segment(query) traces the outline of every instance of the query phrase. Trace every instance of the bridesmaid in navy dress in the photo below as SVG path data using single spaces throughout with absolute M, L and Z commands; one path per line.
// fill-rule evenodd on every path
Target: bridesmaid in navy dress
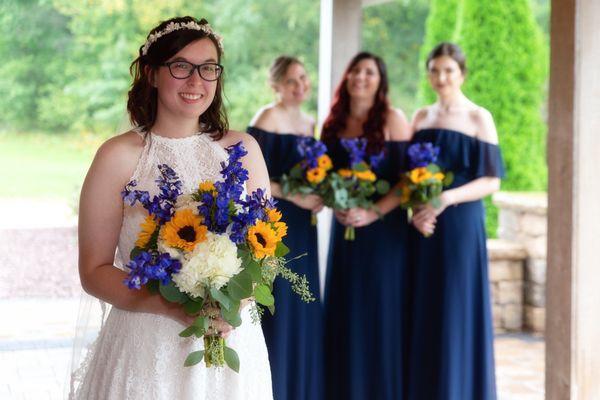
M 441 205 L 438 209 L 428 206 L 416 212 L 412 221 L 419 233 L 415 230 L 411 233 L 412 269 L 413 277 L 411 353 L 409 368 L 409 400 L 491 400 L 496 398 L 492 326 L 483 202 L 482 198 L 498 190 L 504 172 L 496 130 L 491 114 L 465 97 L 461 90 L 466 71 L 464 55 L 458 46 L 443 42 L 431 51 L 426 64 L 430 83 L 439 97 L 436 103 L 418 110 L 413 117 L 414 142 L 431 142 L 440 148 L 438 163 L 443 169 L 454 173 L 454 182 L 441 194 Z
M 327 400 L 402 399 L 406 354 L 406 320 L 404 310 L 406 306 L 406 238 L 409 228 L 404 211 L 397 207 L 399 198 L 391 192 L 375 203 L 384 216 L 381 220 L 375 211 L 356 208 L 337 212 L 333 223 L 325 294 L 326 330 L 325 350 L 326 358 L 326 396 Z M 398 181 L 410 135 L 410 127 L 402 111 L 391 107 L 388 98 L 388 83 L 385 65 L 380 58 L 369 53 L 360 53 L 351 60 L 338 87 L 330 113 L 323 127 L 322 139 L 328 146 L 335 169 L 347 168 L 349 164 L 348 156 L 340 144 L 339 138 L 366 138 L 368 142 L 367 150 L 372 155 L 384 150 L 384 159 L 375 171 L 377 175 L 393 184 Z M 356 226 L 356 239 L 351 242 L 343 239 L 345 226 Z
M 288 227 L 288 233 L 284 241 L 293 251 L 290 257 L 304 253 L 308 255 L 288 264 L 294 271 L 306 276 L 316 301 L 308 304 L 303 302 L 294 294 L 286 281 L 277 281 L 273 289 L 276 300 L 276 313 L 272 316 L 267 311 L 262 318 L 262 325 L 268 350 L 272 374 L 274 400 L 319 400 L 323 398 L 323 356 L 322 352 L 323 330 L 323 311 L 320 299 L 316 226 L 311 226 L 311 214 L 322 209 L 322 199 L 315 195 L 284 197 L 278 179 L 292 168 L 301 158 L 296 149 L 297 137 L 302 136 L 313 136 L 315 121 L 301 110 L 302 103 L 307 99 L 310 89 L 310 82 L 303 65 L 296 57 L 279 56 L 270 67 L 270 83 L 277 96 L 277 100 L 258 111 L 246 131 L 256 138 L 262 150 L 271 179 L 271 193 L 279 199 L 278 206 Z

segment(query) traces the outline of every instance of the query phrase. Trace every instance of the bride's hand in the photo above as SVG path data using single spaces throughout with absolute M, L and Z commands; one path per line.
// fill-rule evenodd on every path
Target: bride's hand
M 202 313 L 210 320 L 210 325 L 207 332 L 209 334 L 217 334 L 226 339 L 235 328 L 225 321 L 222 317 L 220 313 L 220 309 L 216 307 L 205 307 Z

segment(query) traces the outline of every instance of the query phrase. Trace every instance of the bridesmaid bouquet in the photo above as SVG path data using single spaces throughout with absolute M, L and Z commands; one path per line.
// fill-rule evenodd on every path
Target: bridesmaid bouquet
M 228 148 L 228 162 L 223 162 L 221 173 L 223 181 L 216 182 L 208 181 L 200 182 L 198 189 L 190 194 L 182 194 L 182 184 L 175 172 L 165 164 L 159 165 L 160 177 L 156 180 L 160 193 L 152 198 L 147 191 L 135 190 L 136 181 L 129 182 L 122 193 L 123 199 L 133 205 L 139 201 L 149 214 L 143 223 L 128 264 L 129 274 L 124 283 L 131 289 L 140 289 L 144 284 L 151 292 L 159 294 L 168 301 L 180 304 L 188 315 L 197 316 L 193 324 L 180 333 L 181 337 L 203 337 L 204 350 L 192 352 L 184 362 L 184 366 L 192 366 L 204 359 L 207 367 L 226 365 L 238 373 L 239 361 L 237 353 L 225 345 L 225 340 L 210 328 L 210 320 L 219 316 L 236 328 L 241 325 L 241 300 L 252 297 L 257 302 L 252 305 L 252 316 L 259 320 L 263 310 L 257 303 L 274 312 L 273 281 L 279 275 L 290 281 L 292 288 L 305 302 L 313 301 L 306 279 L 287 269 L 284 257 L 289 250 L 282 242 L 288 227 L 281 220 L 282 215 L 275 207 L 275 201 L 266 197 L 264 191 L 260 189 L 241 199 L 248 174 L 239 160 L 247 153 L 241 142 Z
M 410 170 L 401 175 L 400 186 L 397 193 L 400 197 L 402 207 L 409 210 L 409 217 L 412 216 L 412 211 L 414 207 L 430 204 L 437 209 L 440 205 L 440 196 L 444 187 L 450 185 L 453 180 L 453 176 L 452 172 L 442 172 L 441 168 L 436 164 L 440 149 L 429 142 L 411 144 L 408 149 L 409 166 Z
M 350 168 L 339 169 L 328 176 L 326 183 L 321 194 L 326 205 L 336 210 L 344 210 L 356 207 L 377 210 L 371 198 L 376 193 L 383 195 L 389 191 L 389 182 L 379 179 L 373 171 L 383 159 L 383 152 L 369 156 L 367 162 L 366 148 L 367 140 L 363 138 L 340 139 L 342 145 L 349 155 L 350 161 Z M 344 235 L 345 240 L 355 240 L 355 228 L 347 225 Z
M 330 157 L 326 154 L 327 150 L 326 145 L 322 142 L 310 137 L 299 137 L 297 141 L 297 150 L 303 159 L 291 168 L 289 172 L 281 176 L 281 184 L 283 195 L 291 195 L 300 194 L 304 195 L 311 194 L 320 194 L 322 187 L 321 187 L 333 165 Z M 317 225 L 316 215 L 313 213 L 311 217 L 311 225 Z

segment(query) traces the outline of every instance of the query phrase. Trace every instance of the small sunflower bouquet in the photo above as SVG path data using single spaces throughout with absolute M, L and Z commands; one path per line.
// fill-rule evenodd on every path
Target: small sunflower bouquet
M 453 176 L 452 172 L 443 172 L 440 167 L 436 164 L 439 154 L 440 148 L 429 142 L 411 144 L 408 149 L 409 171 L 404 173 L 401 177 L 399 188 L 396 195 L 400 196 L 401 207 L 408 209 L 409 214 L 409 218 L 412 216 L 413 208 L 427 204 L 430 204 L 437 209 L 440 205 L 440 198 L 443 188 L 451 184 L 453 180 Z
M 299 194 L 303 195 L 314 194 L 320 194 L 322 185 L 333 166 L 331 159 L 326 153 L 327 149 L 324 143 L 311 137 L 298 137 L 296 149 L 303 159 L 291 168 L 289 172 L 281 177 L 281 184 L 283 195 L 292 195 Z M 313 212 L 311 219 L 312 225 L 316 225 L 317 221 L 316 216 Z
M 324 189 L 321 193 L 325 204 L 335 210 L 344 210 L 356 207 L 377 210 L 372 199 L 373 194 L 385 195 L 389 190 L 389 183 L 382 179 L 377 179 L 377 175 L 373 172 L 384 158 L 383 151 L 367 157 L 366 148 L 367 142 L 365 138 L 340 139 L 342 145 L 349 155 L 350 163 L 349 168 L 343 168 L 329 174 Z M 347 225 L 344 235 L 345 240 L 355 240 L 355 228 Z
M 192 325 L 181 332 L 179 336 L 203 338 L 204 349 L 190 353 L 184 363 L 185 367 L 195 365 L 204 359 L 207 367 L 226 365 L 237 372 L 239 368 L 239 358 L 234 350 L 226 346 L 225 341 L 211 326 L 211 320 L 219 316 L 234 327 L 241 326 L 241 305 L 243 299 L 253 298 L 251 313 L 255 322 L 260 319 L 265 307 L 274 313 L 273 282 L 278 275 L 290 281 L 292 288 L 305 302 L 315 301 L 309 290 L 307 280 L 287 268 L 285 257 L 289 250 L 282 241 L 287 232 L 287 226 L 281 219 L 282 215 L 275 207 L 275 202 L 260 189 L 244 197 L 244 183 L 249 176 L 239 160 L 247 153 L 240 142 L 228 148 L 228 161 L 222 163 L 222 181 L 215 182 L 209 181 L 200 182 L 198 189 L 190 194 L 182 194 L 182 184 L 174 170 L 164 164 L 159 166 L 160 176 L 156 181 L 160 192 L 151 198 L 147 191 L 135 190 L 136 181 L 129 182 L 121 195 L 131 206 L 139 202 L 148 212 L 127 265 L 129 273 L 124 282 L 130 289 L 139 289 L 145 285 L 151 292 L 159 294 L 169 302 L 180 304 L 188 315 L 197 316 Z

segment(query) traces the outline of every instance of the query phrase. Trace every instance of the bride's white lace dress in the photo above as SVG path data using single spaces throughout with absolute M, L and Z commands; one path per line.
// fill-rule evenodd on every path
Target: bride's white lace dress
M 183 363 L 188 354 L 203 347 L 202 340 L 177 336 L 186 327 L 173 320 L 153 314 L 125 311 L 113 307 L 110 312 L 93 347 L 80 368 L 74 373 L 71 398 L 91 400 L 156 399 L 182 400 L 189 399 L 261 399 L 272 399 L 271 377 L 266 346 L 260 325 L 252 322 L 247 306 L 242 313 L 243 324 L 231 333 L 227 340 L 228 346 L 236 350 L 240 359 L 239 374 L 227 368 L 206 368 L 203 362 L 192 367 L 184 367 Z M 158 192 L 155 181 L 159 173 L 157 166 L 164 163 L 174 169 L 182 181 L 184 193 L 193 191 L 201 180 L 220 180 L 220 162 L 226 160 L 228 153 L 206 135 L 199 134 L 179 139 L 166 138 L 151 133 L 145 136 L 145 146 L 133 176 L 138 183 L 137 189 L 149 191 L 151 197 Z M 140 224 L 148 213 L 138 204 L 133 207 L 125 205 L 115 264 L 121 267 L 128 262 L 128 256 L 136 241 Z

